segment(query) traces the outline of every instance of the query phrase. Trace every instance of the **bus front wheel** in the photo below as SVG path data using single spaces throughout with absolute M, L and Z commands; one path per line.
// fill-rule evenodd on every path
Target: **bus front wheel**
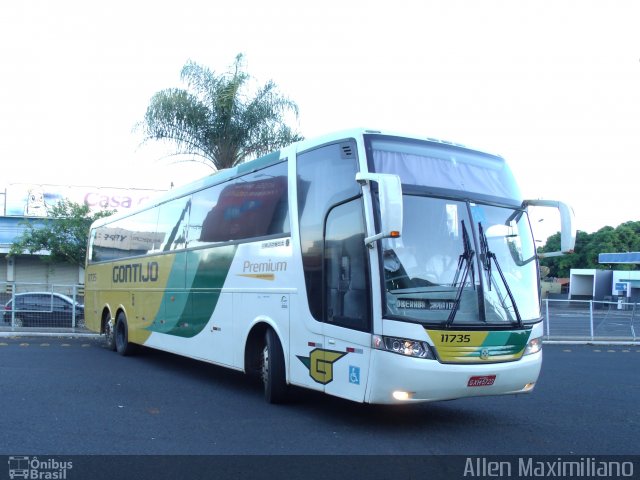
M 125 314 L 123 312 L 119 312 L 116 318 L 115 331 L 115 344 L 116 350 L 120 355 L 125 356 L 132 354 L 134 350 L 134 345 L 128 341 L 128 327 Z
M 270 328 L 266 330 L 265 339 L 265 343 L 262 354 L 261 373 L 264 389 L 265 399 L 270 403 L 283 403 L 287 395 L 287 390 L 285 366 L 284 356 L 281 344 L 275 331 Z

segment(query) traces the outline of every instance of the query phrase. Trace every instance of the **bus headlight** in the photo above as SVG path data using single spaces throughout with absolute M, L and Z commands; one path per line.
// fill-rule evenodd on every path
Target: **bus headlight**
M 538 338 L 531 339 L 528 343 L 523 354 L 523 356 L 524 356 L 536 353 L 542 350 L 542 338 L 540 337 L 536 337 Z
M 376 349 L 383 350 L 410 357 L 429 359 L 435 359 L 430 347 L 426 342 L 416 340 L 393 337 L 374 335 L 372 339 L 372 347 Z

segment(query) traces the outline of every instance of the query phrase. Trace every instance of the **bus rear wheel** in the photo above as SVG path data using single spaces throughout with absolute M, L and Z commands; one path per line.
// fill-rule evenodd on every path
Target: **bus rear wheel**
M 265 343 L 262 354 L 261 369 L 261 375 L 264 387 L 265 400 L 270 403 L 280 403 L 284 402 L 287 396 L 287 390 L 285 364 L 283 350 L 281 344 L 277 335 L 273 329 L 269 328 L 266 332 L 265 337 Z
M 114 333 L 116 350 L 120 355 L 125 356 L 130 355 L 134 352 L 135 346 L 128 341 L 128 327 L 125 314 L 123 312 L 119 312 L 116 318 L 115 331 Z

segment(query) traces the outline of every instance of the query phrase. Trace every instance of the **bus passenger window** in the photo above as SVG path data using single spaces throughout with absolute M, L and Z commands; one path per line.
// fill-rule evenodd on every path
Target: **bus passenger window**
M 189 230 L 189 246 L 209 243 L 222 242 L 289 233 L 287 178 L 287 163 L 283 162 L 194 194 L 193 207 Z
M 91 243 L 92 251 L 92 261 L 103 261 L 142 255 L 152 252 L 163 241 L 164 235 L 156 232 L 157 218 L 157 209 L 151 209 L 135 213 L 135 214 L 115 221 L 100 227 L 96 231 Z
M 191 197 L 188 196 L 160 205 L 157 233 L 162 236 L 162 243 L 155 246 L 155 251 L 161 251 L 166 252 L 184 248 L 186 243 L 186 230 L 189 213 L 191 206 Z

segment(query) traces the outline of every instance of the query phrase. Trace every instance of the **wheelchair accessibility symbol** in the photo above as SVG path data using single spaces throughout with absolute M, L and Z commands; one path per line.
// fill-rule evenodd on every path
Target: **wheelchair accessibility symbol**
M 349 383 L 355 384 L 358 385 L 360 384 L 360 368 L 355 366 L 349 366 Z

